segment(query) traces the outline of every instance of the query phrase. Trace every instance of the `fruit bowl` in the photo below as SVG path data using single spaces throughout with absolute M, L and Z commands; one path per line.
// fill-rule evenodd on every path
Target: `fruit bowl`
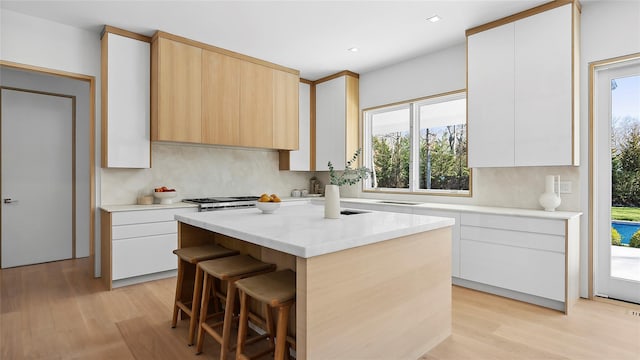
M 262 211 L 262 213 L 266 214 L 270 214 L 274 212 L 280 207 L 280 203 L 278 202 L 256 202 L 256 207 Z
M 172 204 L 172 199 L 176 197 L 178 192 L 174 191 L 165 191 L 163 192 L 154 192 L 154 197 L 155 197 L 160 200 L 160 204 Z

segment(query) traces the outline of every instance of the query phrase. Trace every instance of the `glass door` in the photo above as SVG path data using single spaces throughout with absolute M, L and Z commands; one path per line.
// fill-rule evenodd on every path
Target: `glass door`
M 640 61 L 638 59 L 596 69 L 594 132 L 593 154 L 596 158 L 594 169 L 594 210 L 595 230 L 594 234 L 596 275 L 594 285 L 595 295 L 607 297 L 631 302 L 640 303 Z

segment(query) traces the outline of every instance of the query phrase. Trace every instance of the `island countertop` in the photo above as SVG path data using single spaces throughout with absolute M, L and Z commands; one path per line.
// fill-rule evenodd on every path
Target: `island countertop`
M 371 244 L 400 237 L 438 229 L 454 225 L 454 219 L 419 215 L 373 211 L 368 210 L 356 215 L 341 215 L 340 219 L 324 219 L 324 206 L 303 202 L 283 205 L 274 214 L 263 214 L 257 208 L 212 212 L 204 212 L 176 215 L 175 219 L 184 223 L 303 258 L 309 258 Z

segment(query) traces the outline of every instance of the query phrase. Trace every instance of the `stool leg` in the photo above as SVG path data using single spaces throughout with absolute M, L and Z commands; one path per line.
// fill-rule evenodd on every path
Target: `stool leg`
M 288 324 L 289 310 L 291 306 L 290 304 L 288 305 L 280 306 L 278 309 L 277 334 L 276 335 L 276 344 L 274 358 L 276 360 L 284 360 L 285 356 L 285 351 L 287 348 L 286 344 L 286 340 Z
M 179 309 L 177 305 L 176 306 L 177 301 L 181 300 L 182 286 L 184 275 L 184 267 L 183 262 L 180 258 L 178 262 L 176 290 L 174 301 L 174 306 L 171 327 L 175 328 L 177 324 L 177 320 Z
M 201 268 L 196 265 L 195 281 L 194 286 L 194 290 L 192 300 L 192 313 L 190 319 L 188 345 L 191 346 L 194 344 L 195 332 L 196 326 L 198 323 L 200 306 L 201 302 L 203 281 L 203 272 Z
M 238 289 L 240 300 L 240 315 L 239 322 L 237 343 L 236 354 L 236 359 L 240 359 L 243 353 L 247 334 L 248 322 L 248 297 L 246 293 Z
M 204 330 L 203 325 L 206 321 L 208 306 L 211 290 L 212 277 L 207 274 L 204 274 L 204 286 L 202 298 L 202 303 L 200 311 L 199 322 L 198 334 L 197 339 L 197 346 L 196 353 L 201 354 L 203 349 L 204 335 Z
M 235 281 L 229 280 L 227 283 L 226 305 L 225 308 L 221 347 L 220 358 L 222 360 L 226 360 L 228 355 L 229 349 L 231 327 L 232 325 L 236 291 Z
M 263 308 L 265 316 L 266 324 L 266 329 L 265 329 L 269 335 L 268 339 L 270 347 L 272 351 L 275 349 L 275 345 L 274 340 L 276 335 L 273 317 L 272 309 L 268 304 L 264 303 Z

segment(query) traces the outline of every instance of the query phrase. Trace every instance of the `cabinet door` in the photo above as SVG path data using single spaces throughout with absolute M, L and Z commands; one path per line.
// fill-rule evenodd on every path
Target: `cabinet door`
M 111 33 L 105 33 L 102 42 L 103 62 L 102 107 L 103 137 L 102 166 L 112 168 L 150 168 L 150 91 L 149 87 L 150 75 L 150 46 L 148 42 L 138 40 Z
M 267 67 L 249 62 L 245 61 L 241 63 L 240 112 L 240 145 L 250 147 L 269 148 L 273 147 L 273 70 Z
M 215 52 L 203 50 L 202 61 L 203 76 L 202 81 L 202 113 L 203 123 L 202 130 L 203 142 L 209 144 L 240 145 L 240 76 L 241 60 Z
M 468 162 L 470 167 L 505 167 L 514 165 L 514 55 L 513 51 L 514 31 L 514 24 L 511 23 L 469 36 L 467 40 L 468 62 Z
M 346 152 L 346 77 L 342 76 L 316 85 L 316 171 L 324 171 L 328 170 L 327 164 L 330 160 L 336 170 L 343 170 L 345 166 Z
M 462 237 L 461 242 L 461 278 L 473 281 L 559 301 L 564 301 L 565 258 L 564 254 L 519 247 L 502 245 L 488 242 L 468 240 Z
M 133 238 L 116 241 L 112 242 L 112 279 L 116 280 L 136 276 L 145 275 L 158 272 L 172 270 L 177 268 L 177 257 L 171 252 L 177 248 L 177 234 L 166 234 L 163 235 Z
M 298 149 L 299 145 L 298 134 L 299 129 L 298 110 L 299 89 L 298 91 L 299 77 L 291 73 L 277 70 L 273 70 L 273 84 L 274 100 L 273 109 L 274 113 L 273 118 L 273 147 L 277 149 L 292 150 Z
M 295 171 L 311 171 L 310 157 L 311 155 L 310 126 L 311 85 L 304 83 L 299 83 L 299 106 L 298 121 L 299 125 L 298 130 L 299 147 L 298 150 L 292 151 L 289 152 L 289 166 L 288 170 Z
M 202 49 L 178 42 L 163 38 L 157 38 L 153 51 L 152 65 L 157 65 L 153 75 L 157 77 L 152 83 L 152 91 L 157 91 L 157 97 L 152 105 L 153 112 L 151 117 L 156 119 L 153 130 L 153 140 L 162 141 L 174 141 L 200 143 L 202 130 L 201 111 L 201 73 Z
M 573 165 L 572 106 L 572 5 L 568 4 L 515 22 L 515 166 L 538 166 Z

